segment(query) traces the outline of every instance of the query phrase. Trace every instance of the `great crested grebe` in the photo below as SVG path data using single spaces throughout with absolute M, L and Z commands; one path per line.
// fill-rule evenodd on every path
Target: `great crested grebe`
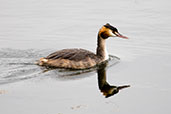
M 112 26 L 108 23 L 107 23 L 99 30 L 97 40 L 97 45 L 96 54 L 91 52 L 87 50 L 81 49 L 65 49 L 57 51 L 51 54 L 46 57 L 40 58 L 39 62 L 37 64 L 41 66 L 53 67 L 58 68 L 78 69 L 84 69 L 93 67 L 107 60 L 108 60 L 109 56 L 107 52 L 105 42 L 108 37 L 118 37 L 128 39 L 127 37 L 120 34 L 116 28 Z

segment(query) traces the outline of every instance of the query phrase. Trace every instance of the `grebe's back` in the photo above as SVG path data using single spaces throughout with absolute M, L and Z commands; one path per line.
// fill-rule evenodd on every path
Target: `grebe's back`
M 97 56 L 93 53 L 87 50 L 83 49 L 79 49 L 75 48 L 76 49 L 65 49 L 58 51 L 55 52 L 47 56 L 46 59 L 66 59 L 76 61 L 81 61 L 82 60 L 83 61 L 88 57 L 92 59 L 95 59 L 96 57 Z

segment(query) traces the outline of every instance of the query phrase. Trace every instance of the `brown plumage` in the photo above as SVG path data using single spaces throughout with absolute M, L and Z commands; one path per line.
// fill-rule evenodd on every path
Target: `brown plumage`
M 89 51 L 82 49 L 62 49 L 64 50 L 57 51 L 42 59 L 45 60 L 45 62 L 43 62 L 43 65 L 48 66 L 54 67 L 58 67 L 74 69 L 83 69 L 95 66 L 96 64 L 100 62 L 100 59 L 93 53 Z M 48 61 L 47 63 L 46 61 L 47 59 Z
M 128 38 L 124 36 L 123 36 L 119 33 L 117 29 L 109 24 L 105 24 L 99 31 L 98 36 L 98 40 L 96 54 L 93 53 L 87 50 L 81 49 L 65 49 L 57 51 L 47 56 L 48 57 L 40 58 L 38 65 L 52 67 L 61 68 L 78 69 L 84 69 L 93 67 L 108 59 L 108 56 L 106 50 L 105 44 L 105 40 L 109 37 L 115 36 L 124 38 Z

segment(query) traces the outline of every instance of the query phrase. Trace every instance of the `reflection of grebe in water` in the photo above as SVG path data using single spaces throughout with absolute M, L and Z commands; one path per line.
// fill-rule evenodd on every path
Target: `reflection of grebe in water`
M 106 80 L 106 68 L 105 70 L 106 66 L 107 62 L 102 65 L 104 66 L 100 65 L 102 66 L 97 70 L 98 76 L 98 85 L 100 90 L 106 98 L 107 98 L 113 95 L 118 93 L 119 91 L 120 90 L 125 88 L 130 87 L 130 85 L 118 86 L 114 86 L 109 84 Z
M 128 38 L 124 36 L 119 33 L 117 29 L 109 24 L 105 24 L 99 31 L 98 34 L 98 38 L 96 54 L 93 53 L 89 51 L 82 49 L 65 49 L 55 52 L 51 54 L 46 57 L 42 58 L 40 58 L 39 62 L 36 64 L 43 66 L 54 67 L 61 68 L 78 69 L 84 69 L 93 67 L 102 62 L 108 59 L 109 58 L 107 52 L 106 48 L 105 41 L 108 37 L 118 37 L 127 39 Z

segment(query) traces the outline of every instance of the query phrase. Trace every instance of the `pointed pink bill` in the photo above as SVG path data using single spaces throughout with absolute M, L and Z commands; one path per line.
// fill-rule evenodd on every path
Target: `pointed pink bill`
M 116 36 L 121 38 L 128 39 L 128 37 L 121 35 L 119 32 L 115 32 L 115 34 Z

